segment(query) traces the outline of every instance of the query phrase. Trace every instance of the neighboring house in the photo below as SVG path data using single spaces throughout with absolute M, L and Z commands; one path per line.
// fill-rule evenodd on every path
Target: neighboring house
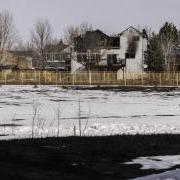
M 46 46 L 46 54 L 45 56 L 46 60 L 46 64 L 45 68 L 49 70 L 69 71 L 71 71 L 71 63 L 72 47 L 68 45 L 65 45 L 61 40 L 59 43 L 54 45 L 50 45 Z
M 105 35 L 104 33 L 98 30 L 90 32 L 87 32 L 84 36 L 76 38 L 75 46 L 75 50 L 77 58 L 77 62 L 81 63 L 82 61 L 86 60 L 90 62 L 93 68 L 90 69 L 95 70 L 105 70 L 114 71 L 123 70 L 123 72 L 132 73 L 142 73 L 146 67 L 145 62 L 146 62 L 147 42 L 147 33 L 139 31 L 133 27 L 129 27 L 121 33 L 114 37 Z
M 18 69 L 22 70 L 31 69 L 33 68 L 32 63 L 32 61 L 33 57 L 32 59 L 33 52 L 31 51 L 5 51 L 5 54 L 4 52 L 3 57 L 1 61 L 1 68 L 4 69 L 9 69 L 13 70 L 14 69 Z

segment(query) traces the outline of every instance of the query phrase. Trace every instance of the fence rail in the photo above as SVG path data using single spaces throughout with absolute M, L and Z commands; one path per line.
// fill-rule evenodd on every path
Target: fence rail
M 35 71 L 24 71 L 4 72 L 0 72 L 0 84 L 19 85 L 32 85 L 30 84 L 37 85 L 109 85 L 132 86 L 160 86 L 158 87 L 165 86 L 180 86 L 180 72 L 168 72 L 170 73 L 165 72 L 159 73 L 150 72 L 138 74 L 132 73 L 131 74 L 125 73 L 124 74 L 115 72 L 81 72 L 72 74 L 72 73 L 61 72 L 41 71 L 37 71 L 33 70 Z

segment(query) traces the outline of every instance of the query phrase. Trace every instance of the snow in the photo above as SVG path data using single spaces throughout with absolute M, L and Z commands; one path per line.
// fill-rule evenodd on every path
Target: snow
M 124 164 L 139 164 L 143 166 L 141 168 L 142 170 L 151 169 L 159 170 L 164 169 L 168 169 L 177 165 L 180 165 L 180 155 L 168 156 L 169 155 L 165 156 L 158 156 L 144 157 L 140 157 L 136 159 L 132 160 L 132 162 L 128 162 Z
M 175 169 L 177 170 L 168 171 L 163 173 L 151 175 L 149 176 L 141 177 L 133 179 L 131 180 L 179 180 L 180 178 L 180 169 Z
M 58 121 L 57 112 L 60 111 L 60 119 L 59 136 L 69 136 L 74 135 L 74 127 L 76 127 L 76 134 L 78 134 L 79 106 L 79 100 L 82 120 L 82 130 L 84 135 L 93 136 L 124 134 L 139 134 L 180 133 L 180 92 L 177 91 L 173 92 L 120 92 L 112 91 L 90 90 L 80 90 L 62 89 L 61 87 L 49 86 L 39 86 L 35 88 L 32 86 L 0 86 L 0 139 L 9 138 L 29 137 L 31 135 L 33 114 L 33 106 L 38 103 L 38 111 L 36 115 L 34 132 L 37 137 L 56 136 L 57 134 L 57 125 Z M 8 134 L 10 136 L 3 136 Z M 12 123 L 15 126 L 11 126 Z
M 174 167 L 178 165 L 180 165 L 180 155 L 168 155 L 164 156 L 158 156 L 140 157 L 132 160 L 132 162 L 126 162 L 125 164 L 129 165 L 134 164 L 139 164 L 143 167 L 139 168 L 142 170 L 154 169 L 155 170 L 167 170 Z M 157 174 L 152 175 L 134 179 L 135 180 L 175 180 L 180 179 L 180 169 L 176 169 L 176 170 L 167 171 L 163 173 Z

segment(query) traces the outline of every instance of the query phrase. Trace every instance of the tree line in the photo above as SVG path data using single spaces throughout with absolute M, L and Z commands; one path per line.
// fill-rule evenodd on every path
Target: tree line
M 166 22 L 160 29 L 158 33 L 153 32 L 149 34 L 147 56 L 147 60 L 148 70 L 151 71 L 168 71 L 173 70 L 176 62 L 176 57 L 174 53 L 175 48 L 177 48 L 180 43 L 180 32 L 177 28 L 173 23 Z
M 46 47 L 47 45 L 56 44 L 60 41 L 60 38 L 55 38 L 53 35 L 52 27 L 48 19 L 37 18 L 31 30 L 30 35 L 30 39 L 28 42 L 24 43 L 18 34 L 15 25 L 12 14 L 7 10 L 0 13 L 0 65 L 2 65 L 2 58 L 5 50 L 30 50 L 35 52 L 38 56 L 44 67 L 45 67 L 45 61 Z M 175 63 L 175 58 L 172 54 L 173 50 L 180 44 L 180 32 L 174 24 L 170 22 L 167 22 L 160 28 L 159 32 L 154 32 L 148 27 L 144 28 L 148 36 L 148 45 L 146 62 L 149 71 L 169 71 L 171 67 L 169 67 Z M 73 25 L 69 26 L 65 29 L 63 38 L 66 44 L 74 44 L 74 38 L 84 34 L 88 31 L 93 31 L 93 26 L 87 22 L 83 22 L 82 24 L 75 26 Z

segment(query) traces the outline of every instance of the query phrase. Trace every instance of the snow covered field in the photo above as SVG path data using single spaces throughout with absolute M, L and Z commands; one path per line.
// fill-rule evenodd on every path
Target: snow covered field
M 135 179 L 130 179 L 133 180 L 179 180 L 180 178 L 180 169 L 175 169 L 177 170 L 173 170 L 158 174 L 156 174 L 148 176 L 143 177 L 139 177 Z
M 60 112 L 60 119 L 59 136 L 65 136 L 74 135 L 74 127 L 76 127 L 76 132 L 78 135 L 79 105 L 80 100 L 80 106 L 82 125 L 82 132 L 86 135 L 103 135 L 126 134 L 176 133 L 180 133 L 180 92 L 124 92 L 92 90 L 69 90 L 51 86 L 39 86 L 35 88 L 32 86 L 0 86 L 0 129 L 1 139 L 8 138 L 28 137 L 31 136 L 33 116 L 33 107 L 37 106 L 37 112 L 35 118 L 35 135 L 39 137 L 42 136 L 51 136 L 57 134 L 58 112 Z
M 158 170 L 165 169 L 169 169 L 177 165 L 180 165 L 180 155 L 175 155 L 171 156 L 170 155 L 166 156 L 158 156 L 144 157 L 140 157 L 132 160 L 132 162 L 128 162 L 124 164 L 140 164 L 142 165 L 141 169 L 143 170 L 152 169 Z
M 162 156 L 146 157 L 142 157 L 132 160 L 132 162 L 128 162 L 124 164 L 141 164 L 142 166 L 141 170 L 153 169 L 157 170 L 168 169 L 175 167 L 176 165 L 180 165 L 180 157 L 179 155 L 176 155 L 172 156 Z M 177 170 L 170 170 L 163 173 L 157 174 L 152 175 L 140 178 L 133 179 L 136 180 L 176 180 L 180 179 L 180 169 L 175 169 Z

